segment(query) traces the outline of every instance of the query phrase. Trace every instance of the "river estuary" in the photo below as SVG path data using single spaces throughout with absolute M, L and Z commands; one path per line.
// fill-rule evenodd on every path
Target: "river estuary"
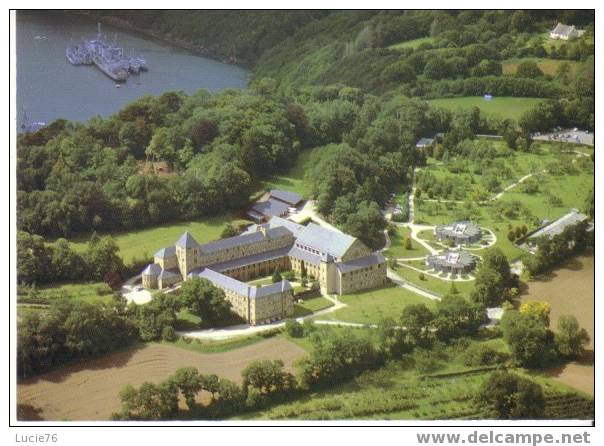
M 116 112 L 126 104 L 146 94 L 158 95 L 168 91 L 183 91 L 189 94 L 203 88 L 214 91 L 230 88 L 244 88 L 247 84 L 249 72 L 240 67 L 197 56 L 185 50 L 104 24 L 102 29 L 111 42 L 115 37 L 119 45 L 130 54 L 141 54 L 146 60 L 150 71 L 132 76 L 118 88 L 114 82 L 94 66 L 71 66 L 65 56 L 65 47 L 96 37 L 96 22 L 83 17 L 58 12 L 36 11 L 17 13 L 16 23 L 17 81 L 17 124 L 20 129 L 25 113 L 29 122 L 43 122 L 48 123 L 60 118 L 83 122 L 96 115 L 107 116 Z

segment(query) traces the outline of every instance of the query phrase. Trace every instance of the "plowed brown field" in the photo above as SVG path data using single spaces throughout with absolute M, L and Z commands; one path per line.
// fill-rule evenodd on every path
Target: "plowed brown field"
M 548 302 L 551 306 L 551 329 L 556 330 L 559 317 L 563 315 L 575 315 L 581 327 L 585 328 L 591 338 L 587 349 L 593 349 L 595 312 L 594 298 L 595 294 L 594 287 L 594 255 L 586 255 L 571 259 L 567 264 L 553 272 L 543 280 L 529 282 L 527 294 L 522 296 L 522 302 L 534 300 Z M 592 362 L 587 359 L 582 364 L 572 363 L 562 367 L 556 367 L 546 371 L 547 375 L 564 383 L 592 395 L 594 394 L 594 368 Z
M 137 386 L 146 381 L 157 382 L 164 380 L 179 368 L 187 366 L 197 367 L 201 373 L 214 373 L 221 377 L 240 382 L 241 372 L 252 360 L 269 359 L 282 359 L 288 370 L 293 371 L 293 362 L 306 355 L 306 352 L 295 344 L 282 338 L 272 338 L 243 348 L 221 353 L 203 354 L 168 345 L 153 344 L 140 346 L 122 351 L 100 358 L 71 364 L 37 377 L 19 382 L 17 391 L 18 409 L 18 419 L 23 420 L 107 420 L 113 412 L 118 411 L 120 407 L 118 393 L 127 383 Z

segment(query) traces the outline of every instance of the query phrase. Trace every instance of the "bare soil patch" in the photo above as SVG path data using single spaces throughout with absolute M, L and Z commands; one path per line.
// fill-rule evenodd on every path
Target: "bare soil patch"
M 293 362 L 306 355 L 305 351 L 297 345 L 282 338 L 273 338 L 239 349 L 221 353 L 201 354 L 169 345 L 152 344 L 139 346 L 112 354 L 105 357 L 68 365 L 43 375 L 19 382 L 17 391 L 18 409 L 18 420 L 107 420 L 120 406 L 118 393 L 127 384 L 137 386 L 146 381 L 157 382 L 164 380 L 179 368 L 187 366 L 197 367 L 201 373 L 214 373 L 221 377 L 240 382 L 242 371 L 251 361 L 265 359 L 282 359 L 288 371 L 293 371 Z
M 527 292 L 521 297 L 521 302 L 532 301 L 544 301 L 551 304 L 551 326 L 554 331 L 560 316 L 572 314 L 576 317 L 581 327 L 585 328 L 591 340 L 588 348 L 593 348 L 595 307 L 594 302 L 595 293 L 594 288 L 594 255 L 586 255 L 571 259 L 567 264 L 551 273 L 543 279 L 529 282 Z

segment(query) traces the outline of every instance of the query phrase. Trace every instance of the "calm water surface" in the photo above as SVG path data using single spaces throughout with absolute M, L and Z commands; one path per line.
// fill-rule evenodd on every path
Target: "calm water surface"
M 192 93 L 202 88 L 215 91 L 227 88 L 242 88 L 246 86 L 249 72 L 241 68 L 194 55 L 186 51 L 105 25 L 102 30 L 112 40 L 117 35 L 117 42 L 129 53 L 141 54 L 147 61 L 149 71 L 128 77 L 128 81 L 116 89 L 116 83 L 94 66 L 71 66 L 64 55 L 67 45 L 78 43 L 85 38 L 93 38 L 96 33 L 96 23 L 83 17 L 51 12 L 19 12 L 16 19 L 17 83 L 17 120 L 20 127 L 24 111 L 30 122 L 49 122 L 61 118 L 83 122 L 96 115 L 106 116 L 116 112 L 126 104 L 146 94 L 156 95 L 169 91 L 182 91 Z

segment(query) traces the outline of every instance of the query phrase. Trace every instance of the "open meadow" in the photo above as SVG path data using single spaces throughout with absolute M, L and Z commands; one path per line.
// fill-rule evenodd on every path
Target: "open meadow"
M 428 103 L 433 106 L 445 108 L 451 110 L 461 109 L 466 110 L 476 107 L 480 108 L 483 113 L 501 118 L 518 120 L 525 112 L 529 110 L 543 100 L 540 98 L 504 97 L 495 97 L 489 101 L 480 96 L 467 97 L 443 98 L 429 100 Z
M 100 234 L 98 235 L 111 235 L 120 249 L 120 254 L 127 264 L 135 258 L 151 257 L 160 249 L 167 246 L 173 245 L 183 232 L 187 231 L 192 234 L 199 243 L 203 243 L 219 239 L 221 234 L 227 223 L 239 224 L 244 223 L 253 224 L 246 220 L 240 220 L 230 214 L 225 216 L 204 218 L 198 221 L 182 222 L 173 223 L 154 227 L 120 233 Z M 83 236 L 69 241 L 76 251 L 84 251 L 88 242 L 88 237 Z

